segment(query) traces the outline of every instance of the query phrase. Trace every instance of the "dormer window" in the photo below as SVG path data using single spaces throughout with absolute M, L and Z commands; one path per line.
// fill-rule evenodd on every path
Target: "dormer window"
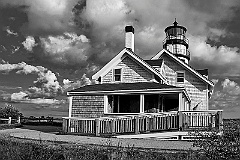
M 114 69 L 113 75 L 114 73 L 113 77 L 113 80 L 116 81 L 121 81 L 121 69 Z
M 177 72 L 177 82 L 180 83 L 184 83 L 185 75 L 185 73 L 183 72 Z

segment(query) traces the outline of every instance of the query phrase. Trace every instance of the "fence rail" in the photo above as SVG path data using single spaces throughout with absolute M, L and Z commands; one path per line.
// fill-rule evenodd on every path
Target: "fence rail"
M 0 124 L 10 124 L 8 125 L 13 124 L 19 124 L 20 122 L 20 117 L 17 119 L 13 119 L 10 117 L 8 118 L 0 118 Z
M 116 134 L 126 134 L 128 133 L 135 134 L 151 132 L 173 130 L 177 130 L 184 131 L 198 129 L 216 128 L 221 129 L 222 119 L 222 111 L 180 111 L 176 112 L 151 113 L 147 113 L 136 115 L 132 115 L 118 116 L 114 115 L 107 117 L 102 117 L 94 119 L 95 118 L 89 118 L 63 117 L 63 132 L 68 133 L 72 133 L 92 135 L 101 136 L 99 135 Z
M 62 123 L 62 119 L 61 118 L 47 117 L 41 116 L 43 117 L 21 117 L 21 123 L 25 124 L 32 123 L 51 123 L 49 124 L 54 123 Z

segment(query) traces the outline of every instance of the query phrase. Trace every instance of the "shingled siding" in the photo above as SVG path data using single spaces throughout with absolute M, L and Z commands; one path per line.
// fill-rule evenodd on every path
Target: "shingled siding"
M 153 79 L 153 77 L 151 73 L 150 73 L 143 67 L 138 64 L 130 58 L 129 57 L 125 57 L 115 68 L 122 68 L 122 81 L 120 82 L 125 83 L 142 82 L 147 82 Z M 111 69 L 102 79 L 102 83 L 113 83 L 113 72 Z
M 208 92 L 207 88 L 207 84 L 203 82 L 198 78 L 190 72 L 185 69 L 176 62 L 165 55 L 163 58 L 164 58 L 164 69 L 166 73 L 166 77 L 170 85 L 185 87 L 188 94 L 191 99 L 191 108 L 192 110 L 195 106 L 197 110 L 208 110 L 208 96 L 207 92 Z M 177 71 L 185 71 L 185 82 L 183 83 L 177 83 L 176 76 L 177 78 Z M 196 106 L 197 104 L 197 108 Z
M 74 117 L 90 118 L 94 118 L 102 116 L 104 112 L 104 96 L 73 96 L 72 101 L 72 112 L 71 116 Z

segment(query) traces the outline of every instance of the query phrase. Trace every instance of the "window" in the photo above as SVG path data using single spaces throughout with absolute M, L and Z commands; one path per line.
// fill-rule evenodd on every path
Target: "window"
M 177 72 L 177 82 L 182 83 L 184 82 L 184 72 Z
M 114 69 L 114 78 L 113 76 L 114 79 L 112 80 L 117 81 L 121 81 L 121 69 Z

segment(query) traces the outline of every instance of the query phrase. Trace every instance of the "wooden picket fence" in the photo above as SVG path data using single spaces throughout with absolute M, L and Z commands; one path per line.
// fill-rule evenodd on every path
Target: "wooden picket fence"
M 10 124 L 8 125 L 13 124 L 20 124 L 21 120 L 20 121 L 20 117 L 17 119 L 13 119 L 10 117 L 8 118 L 0 118 L 0 124 Z

